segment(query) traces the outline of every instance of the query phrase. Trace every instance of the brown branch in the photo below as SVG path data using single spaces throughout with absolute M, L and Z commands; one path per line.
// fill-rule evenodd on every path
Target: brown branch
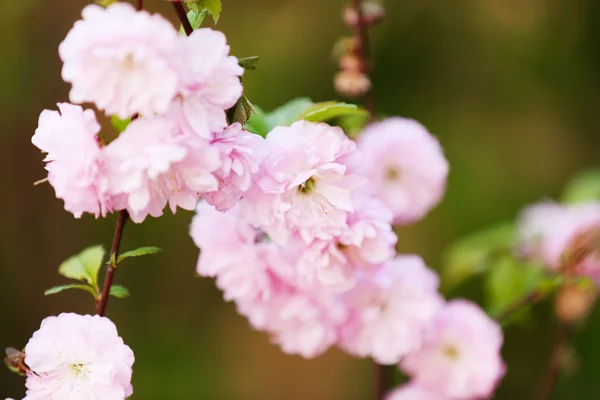
M 139 11 L 143 9 L 143 0 L 136 0 L 136 9 Z
M 116 269 L 119 251 L 125 224 L 128 218 L 128 212 L 125 210 L 121 210 L 117 216 L 117 221 L 110 254 L 110 263 L 107 269 L 104 281 L 103 288 L 100 298 L 96 301 L 96 311 L 99 316 L 104 316 L 109 296 L 110 296 L 110 290 Z
M 186 12 L 182 3 L 178 1 L 173 1 L 172 4 L 182 25 L 187 36 L 191 35 L 194 29 L 191 25 L 186 13 Z
M 371 68 L 370 55 L 370 51 L 368 35 L 368 24 L 363 15 L 362 8 L 362 0 L 353 0 L 353 6 L 356 12 L 357 19 L 355 26 L 355 46 L 354 53 L 359 60 L 360 64 L 360 71 L 370 79 L 369 72 Z M 372 89 L 369 89 L 363 96 L 363 102 L 365 107 L 370 114 L 372 119 L 375 119 L 376 112 L 375 109 L 375 103 Z
M 507 321 L 507 319 L 527 305 L 532 305 L 540 301 L 546 297 L 547 293 L 542 291 L 538 288 L 530 292 L 524 296 L 518 299 L 504 310 L 500 313 L 495 318 L 498 323 L 502 324 Z
M 563 364 L 563 355 L 571 330 L 571 325 L 564 322 L 559 322 L 554 342 L 547 364 L 546 369 L 540 380 L 538 387 L 533 397 L 534 400 L 545 400 L 549 399 L 560 375 Z
M 390 385 L 389 381 L 390 375 L 390 370 L 388 366 L 378 364 L 375 362 L 373 363 L 374 371 L 374 375 L 373 400 L 382 400 L 384 399 Z

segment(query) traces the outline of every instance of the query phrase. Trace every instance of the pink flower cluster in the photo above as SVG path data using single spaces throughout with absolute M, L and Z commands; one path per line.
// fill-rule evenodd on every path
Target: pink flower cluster
M 563 205 L 552 202 L 543 202 L 529 207 L 522 212 L 519 223 L 519 251 L 521 256 L 541 262 L 551 270 L 571 274 L 588 276 L 600 284 L 600 203 L 596 202 L 581 203 L 572 205 Z
M 115 325 L 105 317 L 64 313 L 56 317 L 49 317 L 43 320 L 40 329 L 34 333 L 25 348 L 25 362 L 31 370 L 27 375 L 26 385 L 27 389 L 25 400 L 70 399 L 124 399 L 130 397 L 133 392 L 131 382 L 134 354 L 118 335 Z
M 242 88 L 239 78 L 243 72 L 235 57 L 230 56 L 224 34 L 208 29 L 197 29 L 190 37 L 180 36 L 172 25 L 163 17 L 136 10 L 129 4 L 117 2 L 106 8 L 95 5 L 86 6 L 82 13 L 83 19 L 76 23 L 58 49 L 63 63 L 63 79 L 72 84 L 70 100 L 75 103 L 93 103 L 107 114 L 133 120 L 117 139 L 105 146 L 94 112 L 69 103 L 59 103 L 59 112 L 43 110 L 32 142 L 45 153 L 49 180 L 59 198 L 64 200 L 66 209 L 79 218 L 84 212 L 99 216 L 117 210 L 128 210 L 133 221 L 142 222 L 147 215 L 160 216 L 168 203 L 173 213 L 178 207 L 192 211 L 201 196 L 223 211 L 232 207 L 250 187 L 251 175 L 258 171 L 264 139 L 247 132 L 238 124 L 228 125 L 225 111 L 234 105 L 241 95 Z
M 412 377 L 414 388 L 448 400 L 478 398 L 491 394 L 505 370 L 500 354 L 502 335 L 500 328 L 474 304 L 462 301 L 445 302 L 438 291 L 439 277 L 417 255 L 395 255 L 397 238 L 391 226 L 395 218 L 405 222 L 421 218 L 441 197 L 448 167 L 438 143 L 424 128 L 416 129 L 415 140 L 395 141 L 392 134 L 412 136 L 411 130 L 403 131 L 405 122 L 413 129 L 417 123 L 393 119 L 367 127 L 368 138 L 356 144 L 345 136 L 341 129 L 324 124 L 299 121 L 288 127 L 276 127 L 266 136 L 260 166 L 252 176 L 252 184 L 239 203 L 224 213 L 204 202 L 199 204 L 189 232 L 201 251 L 197 266 L 198 275 L 215 278 L 227 301 L 234 301 L 240 314 L 244 315 L 255 329 L 265 331 L 284 352 L 310 358 L 318 356 L 334 345 L 357 357 L 370 357 L 382 364 L 397 364 Z M 392 212 L 386 202 L 395 198 L 386 194 L 386 183 L 375 179 L 378 163 L 384 163 L 381 169 L 395 168 L 403 177 L 399 182 L 392 182 L 392 191 L 404 193 L 402 199 L 412 199 Z M 388 158 L 375 154 L 370 142 L 387 141 Z M 419 153 L 432 168 L 417 163 L 418 158 L 404 160 Z M 435 378 L 428 372 L 431 363 L 437 364 Z M 367 166 L 365 159 L 376 165 Z

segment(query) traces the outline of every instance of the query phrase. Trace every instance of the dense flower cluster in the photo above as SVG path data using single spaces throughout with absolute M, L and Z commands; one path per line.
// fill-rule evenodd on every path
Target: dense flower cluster
M 541 262 L 553 271 L 574 275 L 588 276 L 600 284 L 600 203 L 594 202 L 582 203 L 571 205 L 563 205 L 552 202 L 543 202 L 526 208 L 520 217 L 519 230 L 519 248 L 520 256 Z
M 25 400 L 70 399 L 125 399 L 133 394 L 131 383 L 134 354 L 118 335 L 115 325 L 105 317 L 64 313 L 56 317 L 48 317 L 42 321 L 40 329 L 33 334 L 25 349 L 26 356 L 25 361 L 31 370 L 27 375 L 26 385 L 27 389 Z
M 82 12 L 83 20 L 77 21 L 58 49 L 63 63 L 62 77 L 72 84 L 70 99 L 73 103 L 92 102 L 99 109 L 122 119 L 134 119 L 118 138 L 106 145 L 100 135 L 100 128 L 93 111 L 68 103 L 59 104 L 59 112 L 43 110 L 32 142 L 45 153 L 49 180 L 59 198 L 64 200 L 66 209 L 78 217 L 85 213 L 102 216 L 115 210 L 128 210 L 133 221 L 142 222 L 147 215 L 160 216 L 168 203 L 173 213 L 178 207 L 192 211 L 200 197 L 205 196 L 209 202 L 222 210 L 232 207 L 250 186 L 251 174 L 256 171 L 261 160 L 262 138 L 242 130 L 239 125 L 228 126 L 225 110 L 235 105 L 243 92 L 239 78 L 243 72 L 235 57 L 230 56 L 224 34 L 208 29 L 198 29 L 190 37 L 180 36 L 172 25 L 163 17 L 136 10 L 129 4 L 117 2 L 106 8 L 95 5 L 86 6 Z

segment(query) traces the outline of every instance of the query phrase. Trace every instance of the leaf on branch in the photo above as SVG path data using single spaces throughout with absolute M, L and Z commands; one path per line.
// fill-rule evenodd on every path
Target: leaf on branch
M 309 98 L 296 98 L 270 112 L 265 114 L 265 118 L 270 127 L 269 131 L 276 126 L 288 126 L 300 119 L 299 117 L 314 104 Z
M 124 120 L 121 120 L 118 116 L 114 115 L 111 118 L 111 122 L 113 126 L 117 131 L 118 133 L 122 133 L 127 127 L 130 123 L 132 118 L 128 118 Z
M 355 115 L 368 116 L 368 112 L 365 110 L 353 104 L 343 103 L 333 101 L 323 102 L 314 104 L 304 111 L 297 119 L 304 119 L 313 122 L 321 122 L 330 120 L 342 116 Z
M 100 5 L 106 7 L 110 6 L 112 4 L 117 2 L 119 0 L 96 0 L 95 2 Z
M 590 201 L 596 201 L 600 200 L 600 170 L 596 169 L 597 170 L 591 170 L 585 171 L 575 176 L 567 185 L 562 196 L 562 202 L 568 204 L 572 204 Z
M 218 22 L 219 18 L 222 8 L 221 0 L 195 0 L 197 1 L 187 3 L 190 10 L 198 12 L 203 12 L 205 11 L 212 16 L 215 24 Z
M 271 129 L 269 124 L 265 118 L 264 112 L 258 108 L 259 107 L 254 106 L 255 114 L 251 115 L 247 122 L 244 126 L 244 130 L 248 131 L 255 134 L 262 136 L 264 139 Z
M 248 121 L 252 115 L 256 113 L 255 109 L 248 99 L 243 95 L 232 108 L 227 111 L 228 117 L 231 123 L 237 122 L 244 126 Z
M 73 289 L 77 289 L 86 291 L 90 293 L 96 298 L 96 293 L 93 287 L 89 285 L 85 284 L 64 284 L 66 285 L 61 285 L 53 287 L 49 289 L 44 292 L 44 295 L 50 295 L 59 293 L 65 290 Z
M 507 254 L 512 254 L 514 244 L 516 228 L 514 222 L 506 222 L 491 227 L 479 232 L 470 235 L 458 241 L 450 246 L 443 255 L 442 269 L 441 273 L 443 289 L 447 293 L 463 282 L 471 278 L 487 271 L 497 262 L 499 258 Z
M 137 257 L 147 255 L 155 254 L 162 251 L 160 248 L 152 246 L 147 246 L 145 247 L 141 247 L 137 249 L 130 251 L 125 252 L 121 254 L 118 258 L 117 263 L 119 263 L 125 259 L 133 257 Z
M 122 286 L 118 285 L 112 285 L 109 294 L 112 296 L 119 298 L 126 298 L 130 296 L 129 290 L 126 288 Z
M 243 68 L 247 70 L 254 70 L 258 68 L 260 63 L 260 60 L 258 56 L 250 56 L 252 57 L 239 58 L 238 60 L 238 64 Z
M 71 257 L 61 264 L 59 268 L 59 273 L 67 278 L 76 280 L 85 281 L 95 289 L 98 287 L 98 274 L 103 264 L 103 260 L 105 253 L 104 248 L 100 245 L 95 245 L 97 246 L 88 247 L 80 253 Z
M 204 10 L 197 11 L 197 10 L 192 9 L 187 12 L 187 17 L 194 31 L 195 30 L 197 29 L 201 26 L 205 19 L 207 12 Z M 179 31 L 181 35 L 186 35 L 185 29 L 184 29 L 182 25 L 181 24 Z

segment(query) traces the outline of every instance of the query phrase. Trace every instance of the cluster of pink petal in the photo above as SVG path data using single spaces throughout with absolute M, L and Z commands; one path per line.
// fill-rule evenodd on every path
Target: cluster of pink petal
M 372 192 L 387 205 L 394 215 L 394 221 L 399 224 L 405 224 L 419 220 L 439 202 L 444 194 L 449 167 L 438 140 L 432 135 L 418 121 L 397 117 L 393 117 L 367 126 L 359 138 L 358 145 L 365 159 L 365 174 L 371 184 Z
M 572 205 L 564 205 L 547 201 L 529 207 L 522 212 L 519 223 L 519 251 L 522 256 L 542 262 L 549 268 L 553 270 L 558 270 L 562 267 L 564 256 L 568 255 L 573 246 L 577 246 L 577 239 L 579 235 L 584 235 L 588 232 L 595 231 L 595 235 L 600 234 L 600 203 L 596 202 L 581 203 Z M 600 284 L 600 258 L 597 251 L 592 251 L 570 270 L 573 272 L 590 277 Z
M 173 26 L 163 17 L 136 10 L 129 4 L 118 2 L 106 8 L 95 5 L 85 6 L 82 19 L 76 23 L 59 48 L 63 66 L 63 78 L 72 84 L 71 101 L 76 103 L 91 102 L 108 114 L 134 119 L 119 137 L 105 147 L 99 137 L 100 127 L 93 112 L 67 103 L 59 104 L 60 112 L 43 110 L 32 142 L 45 153 L 49 180 L 59 198 L 64 200 L 66 209 L 78 217 L 87 212 L 97 216 L 118 210 L 127 210 L 134 222 L 141 222 L 148 216 L 160 216 L 168 203 L 173 213 L 178 208 L 192 210 L 202 196 L 221 211 L 232 208 L 251 187 L 253 174 L 257 173 L 264 154 L 264 139 L 243 130 L 239 124 L 227 125 L 226 110 L 235 105 L 243 92 L 239 77 L 243 72 L 235 57 L 229 55 L 229 47 L 223 34 L 209 29 L 199 29 L 188 37 L 179 35 Z
M 64 399 L 125 399 L 133 394 L 131 383 L 134 354 L 118 335 L 115 325 L 105 317 L 64 313 L 56 317 L 49 317 L 43 320 L 40 329 L 34 333 L 25 348 L 26 357 L 25 362 L 35 373 L 29 373 L 26 382 L 27 391 L 25 399 L 29 400 Z

